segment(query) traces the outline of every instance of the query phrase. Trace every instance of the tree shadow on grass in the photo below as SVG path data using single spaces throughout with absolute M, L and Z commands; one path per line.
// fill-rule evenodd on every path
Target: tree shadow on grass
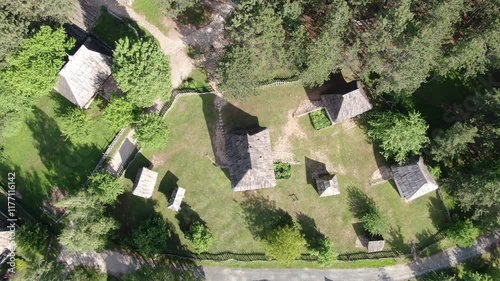
M 133 229 L 137 228 L 140 224 L 150 218 L 155 216 L 156 214 L 155 208 L 157 204 L 156 201 L 136 196 L 129 192 L 120 195 L 117 200 L 112 209 L 113 216 L 120 222 L 120 233 L 130 233 Z
M 392 226 L 389 233 L 385 238 L 386 242 L 390 245 L 391 249 L 404 254 L 408 253 L 412 250 L 411 249 L 410 245 L 406 244 L 405 241 L 404 237 L 401 231 L 401 228 L 398 224 L 397 228 L 392 228 Z
M 446 212 L 445 208 L 442 201 L 437 196 L 435 197 L 430 197 L 428 202 L 427 203 L 430 218 L 434 227 L 439 230 L 443 230 L 449 223 Z
M 190 205 L 184 202 L 181 204 L 181 208 L 179 212 L 177 212 L 176 216 L 175 216 L 179 223 L 179 226 L 182 232 L 186 235 L 188 232 L 190 228 L 193 223 L 198 222 L 204 225 L 206 225 L 206 221 L 202 220 L 198 213 L 192 209 Z
M 303 213 L 299 213 L 297 216 L 297 220 L 299 224 L 301 227 L 301 233 L 303 234 L 306 241 L 309 249 L 313 249 L 317 246 L 320 241 L 326 238 L 324 234 L 320 232 L 316 224 L 314 219 L 308 216 Z
M 26 121 L 27 124 L 32 133 L 35 147 L 37 148 L 40 159 L 47 170 L 46 176 L 49 182 L 67 191 L 73 192 L 79 189 L 93 169 L 102 155 L 102 153 L 94 144 L 85 144 L 77 145 L 64 138 L 55 120 L 36 107 L 33 111 L 34 116 Z
M 243 210 L 243 217 L 245 220 L 248 227 L 254 238 L 259 239 L 264 239 L 274 230 L 279 227 L 293 224 L 292 217 L 285 211 L 277 207 L 275 202 L 263 197 L 249 195 L 245 201 L 241 202 L 241 207 Z
M 376 204 L 374 200 L 366 195 L 365 193 L 358 188 L 350 186 L 347 190 L 347 199 L 349 206 L 350 210 L 356 218 L 360 219 L 367 214 L 376 212 L 377 210 Z

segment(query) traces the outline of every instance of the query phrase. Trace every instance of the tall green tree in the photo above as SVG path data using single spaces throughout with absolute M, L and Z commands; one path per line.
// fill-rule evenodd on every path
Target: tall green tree
M 167 224 L 162 217 L 158 216 L 153 218 L 149 219 L 144 222 L 133 232 L 132 236 L 133 242 L 138 251 L 143 254 L 149 257 L 153 257 L 158 254 L 166 252 L 169 235 L 169 229 Z
M 367 120 L 368 127 L 367 134 L 382 150 L 382 155 L 387 159 L 393 159 L 399 163 L 403 163 L 412 155 L 418 155 L 420 151 L 429 141 L 426 132 L 428 126 L 419 113 L 413 112 L 407 115 L 388 111 L 371 114 Z
M 454 125 L 445 131 L 437 135 L 434 139 L 435 144 L 433 144 L 432 148 L 432 152 L 433 156 L 436 161 L 442 162 L 449 166 L 451 165 L 451 161 L 458 159 L 461 155 L 467 148 L 468 144 L 474 143 L 475 142 L 474 138 L 478 135 L 478 131 L 477 127 L 461 123 L 455 123 Z
M 135 111 L 136 109 L 134 105 L 124 97 L 114 97 L 107 105 L 104 110 L 102 117 L 111 127 L 117 130 L 124 127 L 132 124 L 135 116 Z
M 381 214 L 380 213 L 379 211 L 374 211 L 376 212 L 369 213 L 363 216 L 360 220 L 365 230 L 369 232 L 370 234 L 375 235 L 381 235 L 387 232 L 389 228 L 389 226 L 387 218 Z
M 118 223 L 115 219 L 106 216 L 104 207 L 97 197 L 88 191 L 82 191 L 77 194 L 61 201 L 56 204 L 59 207 L 67 208 L 69 212 L 66 217 L 67 223 L 58 238 L 59 242 L 67 248 L 69 252 L 78 252 L 101 251 L 107 244 L 112 231 L 118 229 Z
M 152 149 L 156 149 L 164 147 L 168 139 L 168 135 L 169 133 L 168 128 L 162 117 L 156 114 L 141 114 L 135 124 L 136 131 L 135 136 L 140 144 L 145 147 Z
M 345 55 L 344 40 L 348 30 L 348 25 L 352 16 L 346 1 L 337 0 L 331 5 L 335 5 L 335 8 L 331 9 L 327 15 L 327 20 L 320 34 L 308 48 L 307 60 L 306 63 L 308 67 L 302 72 L 301 78 L 305 85 L 310 86 L 318 86 L 328 79 L 330 74 L 337 71 L 340 67 Z
M 461 247 L 468 247 L 473 246 L 475 242 L 481 231 L 476 227 L 473 224 L 470 220 L 466 219 L 467 220 L 461 220 L 455 221 L 451 227 L 445 231 L 446 236 L 450 239 L 456 244 Z
M 295 260 L 300 257 L 302 253 L 306 250 L 306 242 L 297 225 L 291 226 L 287 225 L 274 230 L 269 235 L 264 241 L 265 255 L 270 259 L 274 259 L 281 263 L 288 264 L 292 263 Z
M 122 183 L 119 179 L 104 171 L 96 173 L 89 178 L 89 189 L 92 193 L 96 195 L 98 200 L 104 204 L 110 204 L 116 201 L 117 197 L 124 193 L 124 187 Z
M 93 140 L 90 134 L 93 125 L 93 121 L 89 117 L 85 111 L 79 108 L 73 108 L 67 113 L 62 116 L 62 120 L 60 123 L 60 129 L 62 133 L 65 137 L 75 143 L 80 144 L 90 143 Z
M 121 89 L 126 95 L 129 101 L 138 107 L 147 107 L 152 106 L 155 100 L 159 98 L 169 98 L 172 89 L 171 78 L 170 65 L 168 57 L 164 55 L 159 45 L 152 39 L 147 39 L 131 40 L 128 38 L 123 38 L 118 41 L 114 54 L 113 73 Z

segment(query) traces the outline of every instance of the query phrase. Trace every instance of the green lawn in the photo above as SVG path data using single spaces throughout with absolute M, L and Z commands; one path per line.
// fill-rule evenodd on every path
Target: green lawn
M 302 100 L 307 97 L 301 85 L 294 84 L 262 89 L 260 95 L 247 98 L 243 101 L 229 101 L 224 110 L 225 125 L 230 129 L 259 125 L 270 129 L 273 152 L 291 154 L 298 164 L 292 165 L 291 179 L 278 181 L 275 188 L 246 193 L 232 191 L 225 171 L 212 164 L 214 156 L 210 137 L 216 121 L 212 95 L 181 97 L 165 119 L 171 130 L 168 145 L 163 151 L 143 151 L 125 174 L 124 181 L 130 190 L 138 167 L 154 163 L 154 170 L 159 172 L 158 189 L 151 200 L 144 200 L 127 193 L 120 198 L 121 204 L 116 208 L 117 214 L 124 223 L 124 229 L 129 230 L 149 216 L 157 212 L 162 214 L 175 228 L 180 243 L 192 247 L 185 239 L 181 229 L 187 220 L 200 219 L 206 222 L 215 237 L 215 242 L 210 252 L 263 253 L 262 243 L 256 239 L 268 230 L 270 225 L 290 216 L 302 224 L 307 239 L 321 232 L 333 241 L 338 252 L 353 251 L 366 251 L 362 248 L 355 248 L 356 235 L 353 226 L 357 221 L 351 213 L 347 199 L 347 187 L 356 187 L 373 199 L 390 221 L 391 231 L 385 235 L 387 249 L 408 250 L 407 244 L 411 241 L 427 241 L 446 216 L 435 195 L 431 194 L 418 199 L 411 203 L 403 203 L 391 182 L 371 187 L 369 183 L 377 164 L 376 156 L 371 144 L 367 143 L 364 132 L 352 122 L 336 125 L 319 131 L 314 129 L 307 117 L 296 119 L 290 116 Z M 319 198 L 306 172 L 306 167 L 317 162 L 323 163 L 330 172 L 338 175 L 341 192 L 339 196 Z M 185 207 L 179 215 L 166 208 L 169 197 L 175 185 L 186 188 Z M 294 193 L 298 200 L 294 201 L 290 195 Z
M 178 88 L 180 90 L 190 90 L 196 92 L 202 93 L 203 92 L 209 92 L 213 90 L 209 84 L 209 83 L 205 70 L 199 68 L 195 68 L 190 74 L 188 78 L 186 78 L 183 82 Z
M 1 178 L 5 178 L 7 172 L 16 171 L 16 188 L 22 194 L 23 206 L 35 216 L 40 212 L 39 206 L 54 185 L 66 190 L 74 191 L 79 189 L 99 160 L 114 134 L 104 122 L 100 121 L 97 105 L 95 101 L 89 111 L 95 121 L 92 133 L 93 142 L 87 145 L 76 145 L 62 136 L 59 126 L 61 119 L 57 112 L 74 106 L 58 94 L 54 93 L 40 98 L 32 113 L 27 116 L 25 122 L 18 133 L 12 137 L 6 138 L 4 147 L 6 159 L 0 166 Z
M 116 47 L 116 42 L 121 38 L 127 37 L 132 38 L 143 37 L 147 35 L 145 31 L 137 25 L 137 23 L 131 20 L 127 19 L 122 20 L 116 17 L 109 13 L 106 9 L 102 9 L 100 17 L 96 23 L 92 30 L 102 41 L 112 48 Z
M 161 22 L 164 17 L 161 6 L 162 0 L 135 0 L 133 3 L 133 9 L 141 14 L 145 15 L 147 21 L 153 24 L 165 34 L 169 33 L 168 32 L 168 28 Z

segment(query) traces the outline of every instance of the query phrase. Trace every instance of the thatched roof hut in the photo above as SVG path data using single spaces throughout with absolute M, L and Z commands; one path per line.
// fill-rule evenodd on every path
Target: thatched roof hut
M 270 188 L 276 186 L 271 146 L 270 135 L 268 129 L 264 128 L 253 128 L 255 129 L 233 131 L 227 134 L 226 144 L 228 158 L 230 179 L 232 185 L 233 191 L 240 191 L 253 190 L 263 188 Z
M 407 163 L 403 165 L 396 165 L 391 167 L 395 182 L 401 197 L 407 202 L 411 201 L 419 197 L 436 190 L 438 187 L 437 183 L 429 172 L 427 167 L 424 162 L 422 156 L 411 160 Z
M 134 186 L 133 194 L 144 198 L 151 198 L 153 194 L 155 187 L 158 175 L 158 173 L 143 167 L 143 168 L 139 170 L 136 179 Z
M 186 191 L 185 189 L 181 187 L 177 187 L 173 192 L 171 197 L 169 201 L 168 209 L 169 209 L 173 210 L 177 212 L 181 209 L 181 205 Z
M 363 113 L 372 109 L 372 106 L 370 102 L 363 89 L 356 84 L 356 82 L 352 82 L 348 84 L 356 85 L 355 89 L 352 90 L 344 94 L 325 94 L 321 95 L 321 99 L 323 103 L 327 113 L 332 123 L 339 123 L 341 122 L 357 116 Z
M 58 81 L 54 89 L 74 104 L 82 108 L 88 108 L 102 85 L 107 81 L 111 74 L 111 67 L 112 61 L 111 57 L 97 51 L 97 48 L 93 48 L 94 43 L 90 37 L 85 42 L 76 52 L 73 56 L 69 56 L 69 60 L 59 73 Z
M 320 197 L 324 197 L 336 195 L 340 194 L 340 191 L 337 176 L 335 175 L 326 174 L 323 174 L 316 176 L 316 185 L 318 193 Z

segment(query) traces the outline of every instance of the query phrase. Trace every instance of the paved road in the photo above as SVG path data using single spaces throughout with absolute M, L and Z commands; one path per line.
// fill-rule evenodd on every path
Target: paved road
M 448 268 L 468 259 L 500 245 L 500 232 L 477 239 L 478 243 L 472 247 L 463 249 L 456 247 L 451 248 L 443 252 L 429 258 L 419 259 L 407 264 L 380 268 L 358 269 L 269 269 L 236 269 L 213 267 L 205 267 L 204 270 L 207 281 L 270 281 L 341 281 L 403 280 L 422 275 L 428 272 Z

